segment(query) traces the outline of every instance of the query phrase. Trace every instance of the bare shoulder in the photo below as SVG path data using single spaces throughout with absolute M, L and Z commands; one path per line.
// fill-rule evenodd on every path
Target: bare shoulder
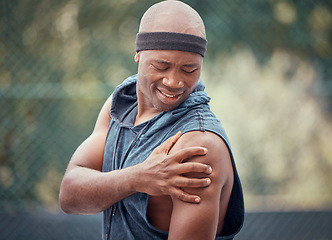
M 101 130 L 105 130 L 105 128 L 107 129 L 111 118 L 110 115 L 110 111 L 112 103 L 112 96 L 114 95 L 110 95 L 106 101 L 105 102 L 99 113 L 97 120 L 95 125 L 94 132 Z
M 228 152 L 227 146 L 221 137 L 214 133 L 209 131 L 201 132 L 203 131 L 191 131 L 183 134 L 177 143 L 183 145 L 183 147 L 198 146 L 196 145 L 203 146 L 210 149 L 211 151 Z
M 199 162 L 209 164 L 212 168 L 212 173 L 208 175 L 201 173 L 188 173 L 183 176 L 199 178 L 210 178 L 211 183 L 208 187 L 200 188 L 183 188 L 184 192 L 200 196 L 201 200 L 200 204 L 192 204 L 184 202 L 174 198 L 173 201 L 173 208 L 169 234 L 169 239 L 215 239 L 216 233 L 218 234 L 222 231 L 225 215 L 233 184 L 234 177 L 231 158 L 227 145 L 221 137 L 211 132 L 192 131 L 183 134 L 170 151 L 177 151 L 187 147 L 199 146 L 207 148 L 207 154 L 203 156 L 195 156 L 185 161 L 190 162 Z
M 175 145 L 173 150 L 184 148 L 184 147 L 199 146 L 207 148 L 208 152 L 205 156 L 201 156 L 188 159 L 188 161 L 196 161 L 208 164 L 213 168 L 213 175 L 221 179 L 218 179 L 225 182 L 227 177 L 232 177 L 233 173 L 231 159 L 228 147 L 222 138 L 216 134 L 208 131 L 203 132 L 199 131 L 193 131 L 183 134 Z
M 67 171 L 80 166 L 101 171 L 102 167 L 104 148 L 105 141 L 108 130 L 109 123 L 111 118 L 110 115 L 110 110 L 112 99 L 112 94 L 105 102 L 99 113 L 94 129 L 91 135 L 81 143 L 74 153 L 70 161 L 68 166 Z

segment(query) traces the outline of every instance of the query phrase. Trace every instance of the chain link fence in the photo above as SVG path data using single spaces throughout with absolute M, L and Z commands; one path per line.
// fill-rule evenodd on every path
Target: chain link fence
M 332 127 L 331 123 L 332 101 L 332 4 L 329 0 L 305 1 L 276 0 L 266 1 L 211 0 L 205 1 L 191 0 L 186 2 L 197 10 L 203 18 L 207 29 L 208 45 L 202 76 L 212 100 L 211 107 L 225 127 L 231 141 L 245 192 L 247 212 L 275 211 L 330 211 L 332 204 Z M 75 149 L 92 131 L 99 110 L 116 85 L 137 71 L 137 66 L 133 59 L 135 37 L 141 16 L 149 6 L 159 1 L 115 0 L 88 1 L 84 0 L 59 0 L 55 1 L 27 0 L 0 0 L 0 219 L 11 219 L 0 224 L 1 234 L 7 239 L 16 239 L 20 236 L 12 230 L 25 224 L 17 219 L 20 213 L 41 212 L 59 214 L 58 199 L 59 185 L 69 160 Z M 68 232 L 67 239 L 76 239 L 83 226 L 78 218 L 72 219 L 78 223 L 61 231 Z M 332 239 L 331 235 L 318 239 Z M 324 220 L 332 218 L 330 213 Z M 325 226 L 331 228 L 331 222 Z M 41 234 L 40 239 L 47 239 Z

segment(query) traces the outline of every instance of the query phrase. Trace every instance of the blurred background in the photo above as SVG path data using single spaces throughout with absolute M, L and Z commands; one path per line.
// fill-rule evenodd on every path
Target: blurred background
M 332 29 L 332 2 L 328 0 L 264 0 L 239 1 L 235 0 L 184 1 L 196 9 L 205 21 L 208 40 L 208 49 L 202 74 L 208 94 L 212 97 L 211 108 L 221 120 L 229 136 L 244 189 L 246 208 L 246 219 L 243 229 L 236 239 L 332 239 Z M 0 0 L 0 239 L 101 239 L 101 215 L 89 216 L 74 216 L 64 215 L 59 208 L 58 201 L 59 185 L 71 155 L 80 143 L 91 133 L 99 110 L 116 85 L 138 70 L 133 58 L 135 38 L 141 16 L 149 6 L 159 1 L 145 0 L 102 0 L 98 1 L 78 0 Z

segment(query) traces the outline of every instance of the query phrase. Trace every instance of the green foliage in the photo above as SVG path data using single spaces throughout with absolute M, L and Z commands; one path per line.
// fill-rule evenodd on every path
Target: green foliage
M 228 131 L 242 179 L 247 198 L 247 206 L 251 209 L 260 208 L 275 209 L 290 208 L 302 209 L 323 208 L 331 205 L 332 177 L 328 174 L 332 171 L 331 150 L 330 145 L 332 133 L 331 118 L 326 114 L 324 105 L 310 90 L 313 84 L 317 84 L 315 68 L 306 60 L 298 58 L 290 53 L 277 49 L 264 66 L 260 65 L 250 50 L 244 48 L 239 50 L 230 57 L 217 59 L 218 64 L 209 62 L 205 63 L 209 71 L 204 71 L 204 78 L 212 80 L 207 83 L 207 90 L 212 97 L 211 107 Z M 291 70 L 295 72 L 290 79 L 287 73 L 290 65 L 295 67 Z M 265 198 L 274 196 L 265 201 L 263 207 L 258 199 Z

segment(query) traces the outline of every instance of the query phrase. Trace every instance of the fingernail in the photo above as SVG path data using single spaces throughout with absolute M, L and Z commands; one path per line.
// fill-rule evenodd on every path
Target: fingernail
M 211 182 L 211 181 L 208 177 L 206 180 L 208 186 Z
M 195 202 L 199 203 L 200 202 L 200 198 L 198 197 L 196 197 L 195 200 Z
M 207 173 L 211 173 L 212 172 L 212 168 L 209 166 L 207 169 Z
M 205 154 L 206 152 L 207 154 L 207 148 L 202 147 L 202 148 Z

